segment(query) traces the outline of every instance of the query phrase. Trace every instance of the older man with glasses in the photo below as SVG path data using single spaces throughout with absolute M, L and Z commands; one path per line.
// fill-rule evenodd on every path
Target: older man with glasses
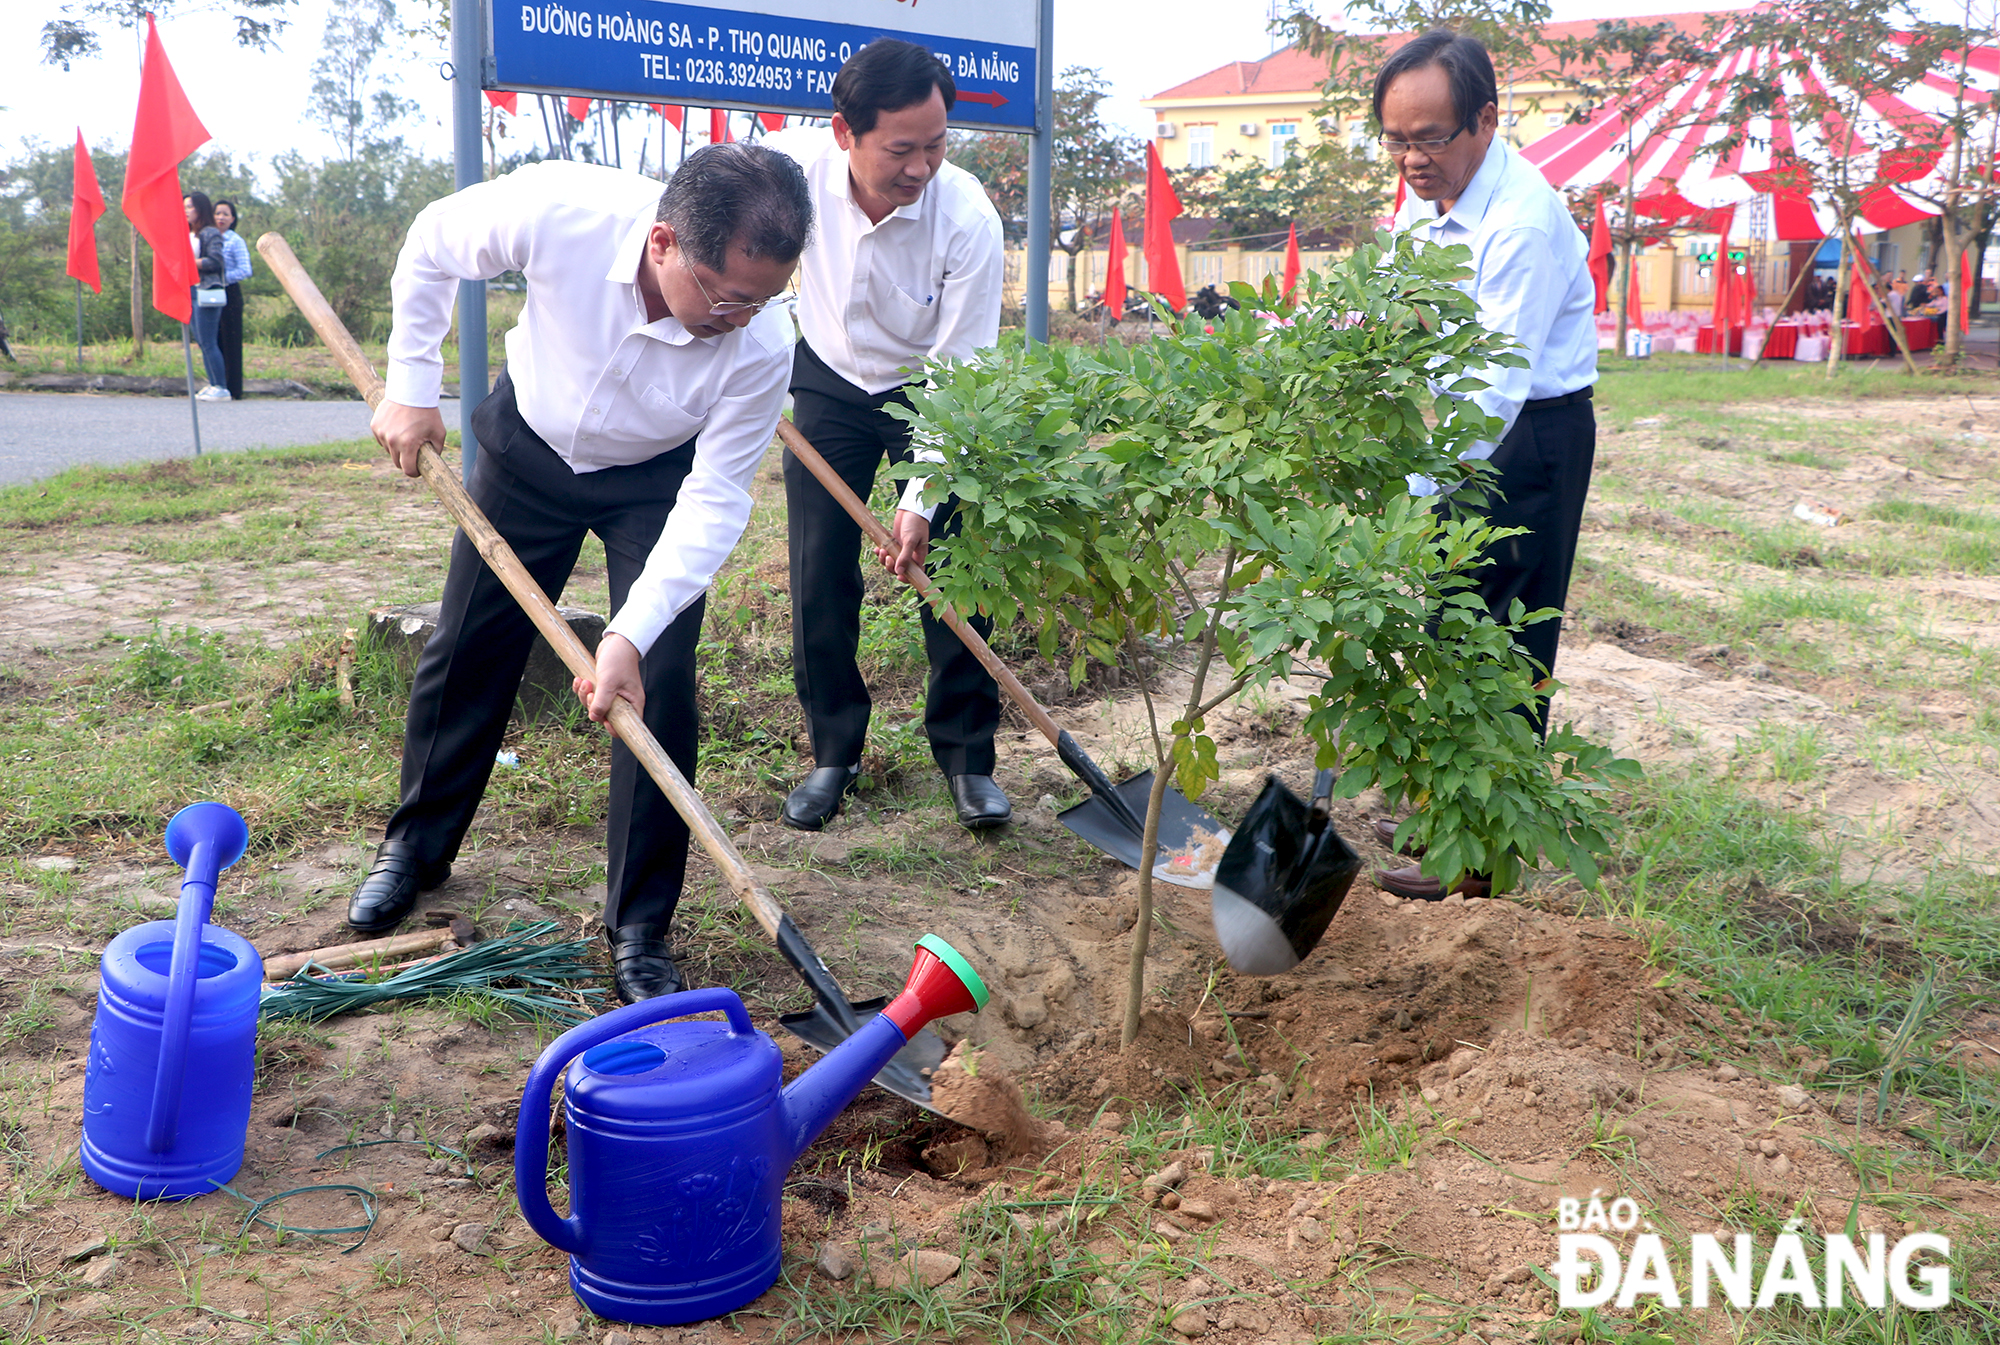
M 472 416 L 480 449 L 470 494 L 552 600 L 561 596 L 588 532 L 604 542 L 613 614 L 596 653 L 596 677 L 576 682 L 592 720 L 605 721 L 616 697 L 631 701 L 685 777 L 694 778 L 697 743 L 695 656 L 706 586 L 740 537 L 751 511 L 750 481 L 775 432 L 791 371 L 791 325 L 782 312 L 758 315 L 790 282 L 814 221 L 805 179 L 791 158 L 757 147 L 727 143 L 693 154 L 667 184 L 609 168 L 551 160 L 436 201 L 416 218 L 396 264 L 387 392 L 371 428 L 405 473 L 416 476 L 421 445 L 443 445 L 440 352 L 458 282 L 518 270 L 527 280 L 522 320 L 507 336 L 508 368 Z M 448 875 L 490 777 L 535 633 L 529 620 L 462 533 L 455 537 L 439 623 L 417 666 L 403 745 L 401 799 L 347 917 L 363 933 L 389 930 Z M 629 1003 L 683 988 L 666 940 L 685 872 L 688 828 L 622 742 L 611 753 L 605 918 L 618 996 Z
M 1496 544 L 1486 555 L 1478 590 L 1495 619 L 1504 621 L 1515 598 L 1529 610 L 1564 607 L 1594 457 L 1595 427 L 1590 395 L 1597 371 L 1593 284 L 1588 271 L 1586 241 L 1564 203 L 1537 171 L 1497 138 L 1497 86 L 1489 55 L 1474 39 L 1438 30 L 1398 48 L 1379 72 L 1372 93 L 1381 146 L 1396 162 L 1410 195 L 1396 222 L 1426 242 L 1470 247 L 1473 276 L 1463 284 L 1477 302 L 1480 322 L 1517 340 L 1528 367 L 1488 369 L 1488 386 L 1470 396 L 1501 425 L 1498 439 L 1476 445 L 1466 456 L 1491 459 L 1498 472 L 1490 491 L 1470 487 L 1454 492 L 1442 507 L 1479 513 L 1495 526 L 1527 529 Z M 1447 894 L 1440 883 L 1412 866 L 1377 872 L 1377 885 L 1401 897 L 1436 900 Z M 1527 626 L 1517 644 L 1545 674 L 1554 668 L 1561 625 L 1559 617 Z M 1482 897 L 1491 893 L 1487 879 L 1469 874 L 1454 889 Z M 1547 701 L 1520 708 L 1545 734 Z M 1376 833 L 1392 845 L 1396 822 L 1377 818 Z M 1413 493 L 1435 494 L 1433 482 L 1413 480 Z

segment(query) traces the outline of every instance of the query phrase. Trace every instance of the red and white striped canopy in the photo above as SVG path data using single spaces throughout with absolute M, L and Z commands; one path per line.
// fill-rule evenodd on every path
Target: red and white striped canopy
M 1622 190 L 1630 173 L 1636 185 L 1635 207 L 1649 217 L 1675 222 L 1767 193 L 1772 195 L 1771 232 L 1778 239 L 1822 238 L 1837 228 L 1837 216 L 1824 197 L 1813 194 L 1807 165 L 1829 165 L 1838 157 L 1852 162 L 1855 182 L 1869 187 L 1855 226 L 1864 233 L 1885 230 L 1939 213 L 1916 196 L 1932 194 L 1948 142 L 1946 126 L 1956 112 L 1962 70 L 1968 108 L 1983 105 L 2000 83 L 2000 48 L 1978 47 L 1965 60 L 1951 52 L 1923 79 L 1897 94 L 1864 92 L 1854 100 L 1815 62 L 1805 72 L 1778 69 L 1793 58 L 1765 47 L 1728 49 L 1714 65 L 1670 71 L 1662 89 L 1640 103 L 1608 104 L 1589 122 L 1558 128 L 1520 151 L 1558 190 L 1612 185 Z M 1732 80 L 1761 70 L 1776 71 L 1783 94 L 1770 113 L 1751 122 L 1735 147 L 1719 148 L 1730 130 L 1721 120 Z M 1807 115 L 1812 102 L 1825 95 L 1859 112 L 1851 121 Z

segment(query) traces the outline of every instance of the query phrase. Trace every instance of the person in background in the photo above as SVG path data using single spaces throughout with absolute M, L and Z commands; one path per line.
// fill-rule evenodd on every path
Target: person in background
M 227 199 L 215 201 L 216 225 L 222 232 L 225 262 L 224 277 L 227 299 L 218 328 L 219 343 L 227 373 L 227 389 L 233 400 L 242 400 L 244 371 L 242 354 L 244 301 L 241 285 L 253 274 L 249 248 L 235 229 L 240 219 L 235 204 Z
M 1933 292 L 1925 273 L 1919 272 L 1915 278 L 1906 299 L 1906 307 L 1908 311 L 1915 312 L 1922 310 L 1933 301 Z
M 1398 48 L 1381 67 L 1372 92 L 1381 148 L 1396 165 L 1410 193 L 1395 221 L 1421 244 L 1470 247 L 1472 276 L 1461 284 L 1476 301 L 1480 323 L 1518 341 L 1525 368 L 1489 367 L 1487 386 L 1468 395 L 1502 427 L 1496 440 L 1475 444 L 1464 456 L 1489 459 L 1497 471 L 1490 491 L 1472 487 L 1446 497 L 1439 507 L 1450 514 L 1475 514 L 1494 527 L 1525 530 L 1492 544 L 1485 556 L 1476 591 L 1496 621 L 1505 621 L 1516 599 L 1529 610 L 1564 607 L 1595 455 L 1593 385 L 1597 374 L 1594 299 L 1584 237 L 1547 181 L 1496 134 L 1499 121 L 1497 84 L 1489 54 L 1470 37 L 1440 29 Z M 1440 901 L 1446 889 L 1414 865 L 1375 872 L 1375 884 L 1398 897 Z M 1545 675 L 1555 669 L 1561 616 L 1525 627 L 1515 644 Z M 1484 875 L 1467 874 L 1452 889 L 1479 898 L 1492 894 Z M 1547 701 L 1522 707 L 1538 734 L 1546 733 Z M 1374 828 L 1393 847 L 1397 823 L 1381 817 Z M 1436 483 L 1416 477 L 1412 494 L 1435 495 Z
M 230 401 L 227 373 L 218 338 L 220 315 L 226 304 L 224 239 L 216 224 L 214 208 L 205 193 L 193 192 L 183 199 L 191 246 L 197 265 L 198 280 L 192 291 L 194 335 L 201 348 L 209 386 L 195 394 L 199 401 Z
M 978 179 L 945 160 L 948 116 L 957 95 L 952 75 L 930 51 L 906 41 L 879 37 L 849 58 L 833 80 L 831 126 L 784 130 L 763 141 L 799 161 L 813 194 L 821 231 L 801 263 L 799 329 L 791 387 L 797 428 L 863 501 L 885 456 L 896 464 L 911 461 L 911 429 L 885 409 L 906 402 L 904 387 L 928 359 L 968 360 L 998 340 L 1003 264 L 1001 220 Z M 788 796 L 780 818 L 787 827 L 816 832 L 835 816 L 856 784 L 873 703 L 856 661 L 864 590 L 857 525 L 789 450 L 784 457 L 790 550 L 794 682 L 808 725 L 815 767 Z M 974 831 L 1002 826 L 1012 808 L 993 776 L 1000 697 L 996 683 L 943 621 L 919 606 L 930 673 L 925 704 L 925 731 L 962 825 Z M 877 550 L 877 560 L 906 580 L 925 564 L 930 539 L 956 529 L 955 499 L 925 507 L 917 478 L 906 484 L 892 527 L 895 547 Z M 974 616 L 971 625 L 985 634 L 991 620 Z

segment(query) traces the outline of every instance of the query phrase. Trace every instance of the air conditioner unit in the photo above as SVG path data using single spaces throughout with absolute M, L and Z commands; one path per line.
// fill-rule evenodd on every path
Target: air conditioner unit
M 1162 121 L 1155 124 L 1155 139 L 1171 139 L 1177 137 L 1177 127 L 1175 123 Z
M 1262 129 L 1259 123 L 1252 122 L 1239 124 L 1239 133 L 1245 137 L 1256 137 Z

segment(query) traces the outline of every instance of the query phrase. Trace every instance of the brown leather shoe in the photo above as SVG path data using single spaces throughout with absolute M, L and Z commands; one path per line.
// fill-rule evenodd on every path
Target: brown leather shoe
M 1398 850 L 1395 843 L 1395 834 L 1399 824 L 1395 819 L 1385 818 L 1377 818 L 1372 821 L 1373 832 L 1383 845 L 1395 852 L 1411 858 L 1420 858 L 1424 855 L 1426 847 L 1419 845 L 1414 845 Z
M 1376 887 L 1404 899 L 1438 901 L 1449 894 L 1439 881 L 1423 873 L 1419 866 L 1413 865 L 1391 870 L 1376 870 L 1373 875 Z M 1474 874 L 1466 874 L 1449 890 L 1471 898 L 1485 898 L 1491 896 L 1492 886 L 1488 878 Z

